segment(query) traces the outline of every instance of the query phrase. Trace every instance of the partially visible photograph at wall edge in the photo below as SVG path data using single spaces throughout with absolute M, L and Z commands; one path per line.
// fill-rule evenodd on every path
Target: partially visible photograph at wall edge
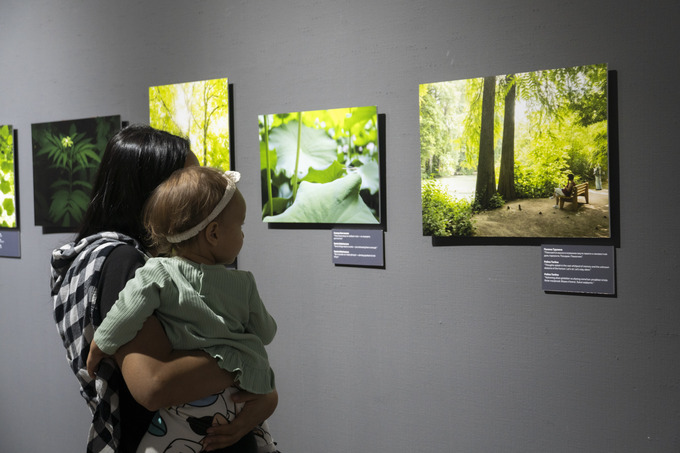
M 201 165 L 220 168 L 226 171 L 234 169 L 231 142 L 230 123 L 231 119 L 229 85 L 227 78 L 214 79 L 149 87 L 149 108 L 150 126 L 189 139 L 192 150 L 199 160 Z
M 589 65 L 422 84 L 419 88 L 422 218 L 423 235 L 461 241 L 480 239 L 526 238 L 562 238 L 611 239 L 610 180 L 608 109 L 608 64 Z
M 324 228 L 334 225 L 380 225 L 382 220 L 382 163 L 379 135 L 378 112 L 376 106 L 353 107 L 271 114 L 262 114 L 258 116 L 262 189 L 262 221 L 271 225 L 284 224 Z
M 14 129 L 12 125 L 0 125 L 0 229 L 12 229 L 18 227 L 18 202 L 16 181 L 17 179 L 17 168 L 15 156 Z
M 76 232 L 88 206 L 93 183 L 107 143 L 121 128 L 121 115 L 112 115 L 80 119 L 31 124 L 33 168 L 34 204 L 35 226 L 42 226 L 43 233 L 59 233 Z

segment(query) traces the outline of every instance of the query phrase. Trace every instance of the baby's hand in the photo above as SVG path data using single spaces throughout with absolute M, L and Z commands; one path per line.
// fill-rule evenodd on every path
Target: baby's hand
M 95 374 L 99 367 L 100 361 L 109 356 L 99 349 L 94 340 L 91 342 L 89 354 L 86 363 L 87 371 L 89 375 L 94 380 L 97 374 Z

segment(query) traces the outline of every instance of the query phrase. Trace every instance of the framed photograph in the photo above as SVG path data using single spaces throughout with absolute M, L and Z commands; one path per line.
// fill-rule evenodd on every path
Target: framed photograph
M 15 153 L 15 134 L 12 125 L 0 125 L 0 229 L 18 229 L 18 212 L 17 179 L 18 171 Z
M 234 169 L 231 141 L 232 119 L 230 108 L 231 89 L 226 78 L 157 86 L 149 88 L 150 126 L 190 139 L 191 148 L 198 158 L 201 165 L 220 168 L 226 171 Z
M 611 152 L 613 147 L 610 75 L 606 64 L 590 65 L 423 84 L 419 86 L 422 217 L 423 235 L 432 236 L 434 245 L 481 244 L 516 244 L 541 243 L 547 240 L 610 243 L 613 239 L 612 205 L 615 186 Z
M 262 220 L 272 226 L 290 225 L 294 227 L 329 228 L 335 225 L 372 225 L 379 228 L 384 226 L 384 181 L 381 115 L 378 114 L 376 105 L 322 110 L 258 115 L 259 128 L 262 192 Z
M 91 190 L 102 155 L 109 140 L 121 127 L 121 116 L 116 115 L 72 120 L 31 124 L 32 138 L 35 224 L 43 227 L 44 233 L 73 232 L 77 231 L 90 199 Z

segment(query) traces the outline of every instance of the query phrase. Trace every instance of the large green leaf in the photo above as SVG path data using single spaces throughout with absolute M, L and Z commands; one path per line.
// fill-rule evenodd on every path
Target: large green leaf
M 288 198 L 274 197 L 271 204 L 268 201 L 264 204 L 262 214 L 263 212 L 263 217 L 267 216 L 271 209 L 276 214 L 282 213 L 288 206 L 290 200 Z M 270 204 L 273 207 L 270 209 Z
M 341 165 L 338 161 L 334 161 L 329 167 L 323 170 L 317 170 L 310 168 L 304 180 L 313 183 L 327 183 L 333 181 L 342 177 L 347 174 L 345 167 Z
M 67 190 L 58 190 L 53 193 L 52 198 L 52 202 L 49 209 L 49 213 L 50 219 L 54 221 L 55 223 L 62 219 L 65 213 L 70 202 L 70 192 Z
M 300 152 L 298 166 L 299 170 L 311 168 L 322 170 L 328 167 L 337 157 L 337 144 L 324 130 L 311 128 L 303 124 L 301 129 Z M 284 170 L 287 175 L 292 176 L 295 170 L 296 164 L 298 133 L 298 121 L 292 121 L 271 130 L 269 134 L 269 144 L 271 149 L 276 149 L 278 168 Z
M 90 199 L 89 194 L 81 190 L 74 190 L 71 195 L 72 203 L 72 212 L 76 212 L 79 214 L 74 216 L 76 220 L 80 220 L 86 209 L 89 203 Z
M 274 223 L 363 223 L 379 223 L 359 195 L 361 184 L 361 177 L 357 174 L 351 174 L 345 177 L 326 184 L 319 184 L 303 181 L 300 185 L 295 201 L 291 207 L 279 215 L 265 217 L 262 221 Z
M 62 189 L 54 192 L 52 196 L 52 202 L 49 209 L 49 215 L 51 220 L 56 223 L 61 222 L 62 226 L 70 226 L 72 218 L 75 224 L 81 220 L 85 210 L 89 201 L 89 196 L 81 190 L 75 190 L 71 191 Z
M 380 187 L 380 173 L 378 163 L 374 161 L 369 162 L 356 168 L 356 170 L 362 178 L 362 184 L 361 188 L 369 190 L 372 195 L 379 191 Z

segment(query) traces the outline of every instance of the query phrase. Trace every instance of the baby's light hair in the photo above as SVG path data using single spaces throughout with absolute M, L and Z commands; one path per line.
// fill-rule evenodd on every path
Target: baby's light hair
M 156 253 L 162 255 L 168 255 L 196 241 L 196 236 L 175 244 L 168 241 L 168 236 L 172 236 L 189 230 L 210 214 L 224 196 L 228 183 L 222 170 L 210 167 L 192 166 L 175 171 L 170 177 L 156 188 L 145 205 L 144 214 L 144 225 L 149 235 L 149 243 Z

